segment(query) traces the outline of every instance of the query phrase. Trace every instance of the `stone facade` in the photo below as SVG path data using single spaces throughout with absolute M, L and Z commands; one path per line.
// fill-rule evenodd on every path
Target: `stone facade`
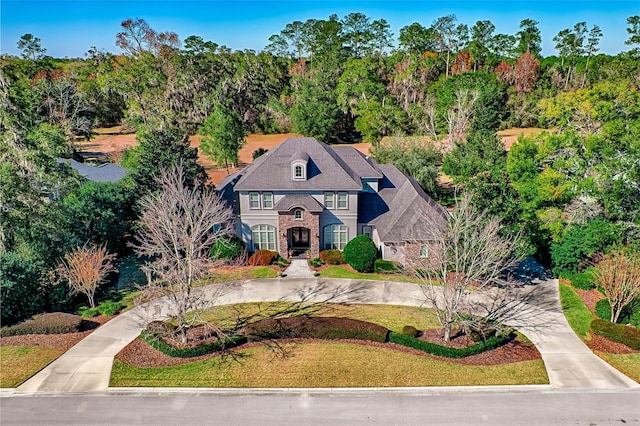
M 279 231 L 278 240 L 278 252 L 283 257 L 288 257 L 288 229 L 300 227 L 309 229 L 310 254 L 312 258 L 319 256 L 320 228 L 320 217 L 319 213 L 314 213 L 307 211 L 303 211 L 303 218 L 300 220 L 295 218 L 295 210 L 287 212 L 278 212 L 278 227 Z

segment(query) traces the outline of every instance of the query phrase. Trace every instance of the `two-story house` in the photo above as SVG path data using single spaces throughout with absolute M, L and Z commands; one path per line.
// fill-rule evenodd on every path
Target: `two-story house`
M 331 146 L 311 138 L 296 137 L 287 139 L 238 173 L 230 175 L 219 184 L 218 189 L 231 204 L 236 215 L 237 233 L 250 252 L 260 249 L 276 250 L 283 256 L 308 252 L 313 258 L 323 249 L 343 249 L 348 241 L 359 234 L 368 234 L 380 249 L 383 258 L 404 262 L 408 250 L 413 250 L 420 255 L 427 256 L 431 225 L 424 227 L 425 223 L 441 225 L 446 221 L 447 212 L 424 192 L 415 180 L 405 175 L 392 165 L 380 165 L 351 146 Z

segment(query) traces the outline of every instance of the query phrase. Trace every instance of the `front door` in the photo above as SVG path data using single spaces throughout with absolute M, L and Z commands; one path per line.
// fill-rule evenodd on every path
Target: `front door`
M 310 248 L 310 231 L 308 228 L 300 227 L 296 227 L 289 229 L 289 241 L 291 249 L 297 252 L 302 252 Z

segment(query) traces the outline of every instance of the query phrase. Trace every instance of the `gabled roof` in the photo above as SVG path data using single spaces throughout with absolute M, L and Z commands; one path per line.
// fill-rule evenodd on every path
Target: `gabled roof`
M 362 179 L 379 179 L 383 177 L 382 173 L 379 169 L 374 161 L 353 147 L 351 146 L 334 146 L 333 149 L 337 155 L 341 158 L 358 177 Z
M 299 207 L 304 209 L 310 212 L 321 212 L 325 209 L 317 200 L 310 195 L 306 194 L 289 194 L 280 199 L 274 206 L 273 209 L 277 211 L 290 211 L 294 208 Z
M 281 190 L 304 191 L 342 190 L 358 190 L 363 188 L 360 177 L 331 147 L 313 138 L 299 137 L 285 139 L 286 140 L 257 159 L 243 170 L 240 178 L 234 188 L 238 191 L 266 191 Z M 302 153 L 308 155 L 307 172 L 307 179 L 300 181 L 291 179 L 291 161 L 298 158 Z
M 383 172 L 384 176 L 377 193 L 369 192 L 360 194 L 358 210 L 359 222 L 374 225 L 382 242 L 397 242 L 417 240 L 426 240 L 434 238 L 437 232 L 445 227 L 448 216 L 448 212 L 425 193 L 414 179 L 404 174 L 393 165 L 378 165 L 379 170 Z
M 126 175 L 127 169 L 110 163 L 105 163 L 99 166 L 92 166 L 70 159 L 57 158 L 56 160 L 58 164 L 68 164 L 71 168 L 75 170 L 85 179 L 97 182 L 117 182 L 123 178 Z

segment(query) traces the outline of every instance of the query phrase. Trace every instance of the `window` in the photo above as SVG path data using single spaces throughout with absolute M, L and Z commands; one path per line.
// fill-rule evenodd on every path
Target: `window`
M 263 193 L 262 196 L 262 205 L 264 209 L 272 209 L 273 207 L 273 194 L 271 193 Z
M 294 212 L 294 216 L 295 220 L 303 220 L 303 210 L 299 209 L 296 209 Z
M 370 226 L 363 226 L 362 229 L 362 234 L 369 236 L 369 238 L 372 238 L 372 227 Z
M 306 163 L 298 162 L 292 164 L 292 180 L 306 180 Z
M 341 192 L 337 194 L 337 208 L 340 209 L 348 209 L 348 194 L 346 193 Z
M 260 209 L 260 194 L 256 192 L 252 192 L 250 193 L 249 194 L 249 205 L 250 209 Z
M 420 247 L 420 251 L 419 256 L 422 258 L 427 257 L 429 252 L 429 248 L 428 245 L 421 245 Z
M 276 249 L 276 228 L 272 226 L 268 225 L 257 225 L 252 228 L 252 235 L 253 249 L 254 251 L 263 249 L 275 251 Z
M 324 194 L 324 204 L 327 209 L 334 209 L 334 193 L 326 192 Z
M 325 249 L 335 249 L 342 250 L 348 241 L 348 227 L 344 225 L 329 225 L 324 228 L 324 245 Z

